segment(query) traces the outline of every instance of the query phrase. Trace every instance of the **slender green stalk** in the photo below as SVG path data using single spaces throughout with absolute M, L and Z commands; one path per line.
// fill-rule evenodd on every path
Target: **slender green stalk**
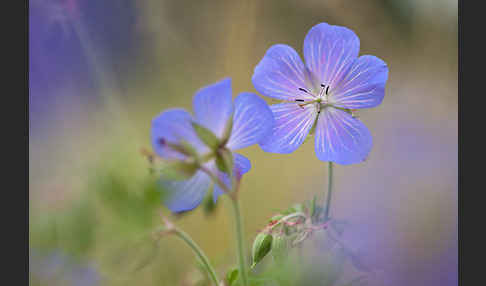
M 244 245 L 244 241 L 242 227 L 242 220 L 239 207 L 238 200 L 231 198 L 232 203 L 234 212 L 237 243 L 238 254 L 239 262 L 240 273 L 242 280 L 244 286 L 248 286 L 247 268 L 245 252 Z
M 181 230 L 177 228 L 173 228 L 175 229 L 173 230 L 175 235 L 180 238 L 184 241 L 191 247 L 194 252 L 200 259 L 204 265 L 211 279 L 215 286 L 219 285 L 218 279 L 216 273 L 214 269 L 211 265 L 207 257 L 202 250 L 191 238 L 188 234 Z
M 242 226 L 242 218 L 240 212 L 237 193 L 238 195 L 239 182 L 235 182 L 233 175 L 231 179 L 232 183 L 232 191 L 216 176 L 208 169 L 203 166 L 202 165 L 201 170 L 210 176 L 214 183 L 219 185 L 224 192 L 230 197 L 233 207 L 234 214 L 235 220 L 235 225 L 237 245 L 239 265 L 239 269 L 242 280 L 243 286 L 247 286 L 248 284 L 247 268 L 244 243 L 243 233 Z
M 328 188 L 327 199 L 325 208 L 325 212 L 324 221 L 327 221 L 329 218 L 329 213 L 331 204 L 332 192 L 332 186 L 333 180 L 332 182 L 333 176 L 333 164 L 330 160 L 329 162 L 328 167 Z

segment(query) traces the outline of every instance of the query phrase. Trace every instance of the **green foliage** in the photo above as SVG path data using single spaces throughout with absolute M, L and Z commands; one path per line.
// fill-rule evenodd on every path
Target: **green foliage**
M 228 286 L 233 286 L 237 279 L 239 274 L 239 272 L 238 268 L 231 268 L 226 274 L 226 275 L 225 279 Z
M 30 236 L 31 246 L 37 249 L 44 250 L 54 250 L 60 248 L 71 255 L 77 257 L 84 255 L 90 251 L 94 245 L 97 226 L 97 214 L 90 201 L 84 200 L 77 203 L 69 209 L 50 213 L 41 218 L 36 218 L 31 227 Z
M 156 185 L 156 181 L 152 179 L 148 180 L 141 185 L 139 190 L 131 190 L 122 178 L 114 174 L 108 174 L 105 178 L 101 179 L 97 185 L 96 189 L 98 196 L 103 204 L 126 223 L 130 223 L 135 226 L 147 227 L 151 225 L 154 214 L 156 208 L 160 206 L 161 200 L 161 189 Z

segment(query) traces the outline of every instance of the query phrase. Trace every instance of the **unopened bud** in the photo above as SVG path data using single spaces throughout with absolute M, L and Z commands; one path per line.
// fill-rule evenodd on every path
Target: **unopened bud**
M 278 235 L 273 238 L 272 247 L 272 255 L 274 259 L 277 263 L 280 262 L 284 261 L 287 256 L 288 256 L 290 245 L 288 237 L 284 235 Z
M 256 237 L 253 243 L 252 252 L 252 259 L 253 259 L 251 267 L 252 268 L 264 258 L 270 251 L 272 247 L 272 242 L 273 238 L 272 235 L 262 232 L 261 231 Z

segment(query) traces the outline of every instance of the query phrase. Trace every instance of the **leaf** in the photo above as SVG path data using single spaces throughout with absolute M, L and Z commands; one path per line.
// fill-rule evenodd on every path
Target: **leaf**
M 232 268 L 231 270 L 227 272 L 226 277 L 226 281 L 228 285 L 228 286 L 232 286 L 233 284 L 237 279 L 239 274 L 239 270 L 236 268 Z
M 253 261 L 251 267 L 252 268 L 264 258 L 270 251 L 272 247 L 272 242 L 273 238 L 272 235 L 266 233 L 260 232 L 256 237 L 253 244 L 252 251 L 252 257 Z
M 221 142 L 220 141 L 214 133 L 207 128 L 195 122 L 192 122 L 192 125 L 197 135 L 201 141 L 213 150 L 216 150 L 219 146 Z

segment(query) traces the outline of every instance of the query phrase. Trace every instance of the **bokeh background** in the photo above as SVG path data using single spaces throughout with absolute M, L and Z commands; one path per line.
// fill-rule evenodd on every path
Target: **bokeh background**
M 458 285 L 458 258 L 457 181 L 458 33 L 457 0 L 389 0 L 305 0 L 225 1 L 127 0 L 111 1 L 89 0 L 29 0 L 29 201 L 30 271 L 31 285 L 205 285 L 193 255 L 181 241 L 169 236 L 156 241 L 146 235 L 161 223 L 160 212 L 168 216 L 195 239 L 206 252 L 221 275 L 236 264 L 233 236 L 233 224 L 228 200 L 221 200 L 211 214 L 201 208 L 179 217 L 172 216 L 160 203 L 160 194 L 146 159 L 140 152 L 141 147 L 150 149 L 150 121 L 162 110 L 172 107 L 191 108 L 193 95 L 199 88 L 228 76 L 232 78 L 234 95 L 244 91 L 256 92 L 250 83 L 253 69 L 270 46 L 277 43 L 290 44 L 301 54 L 304 36 L 313 25 L 322 22 L 349 27 L 361 38 L 361 54 L 373 54 L 383 59 L 390 67 L 384 102 L 376 108 L 360 111 L 359 115 L 373 135 L 374 146 L 367 161 L 359 165 L 336 166 L 332 215 L 348 223 L 342 239 L 366 262 L 367 267 L 346 267 L 342 275 L 352 277 L 351 272 L 368 273 L 367 285 Z M 242 182 L 241 200 L 247 249 L 256 234 L 274 213 L 316 195 L 323 196 L 327 185 L 327 165 L 315 157 L 313 143 L 311 139 L 295 152 L 287 155 L 265 153 L 256 145 L 241 152 L 251 158 L 253 167 Z M 300 252 L 297 263 L 275 268 L 270 258 L 253 272 L 255 277 L 275 277 L 263 285 L 347 285 L 326 275 L 325 253 L 317 239 L 308 244 L 317 249 Z

